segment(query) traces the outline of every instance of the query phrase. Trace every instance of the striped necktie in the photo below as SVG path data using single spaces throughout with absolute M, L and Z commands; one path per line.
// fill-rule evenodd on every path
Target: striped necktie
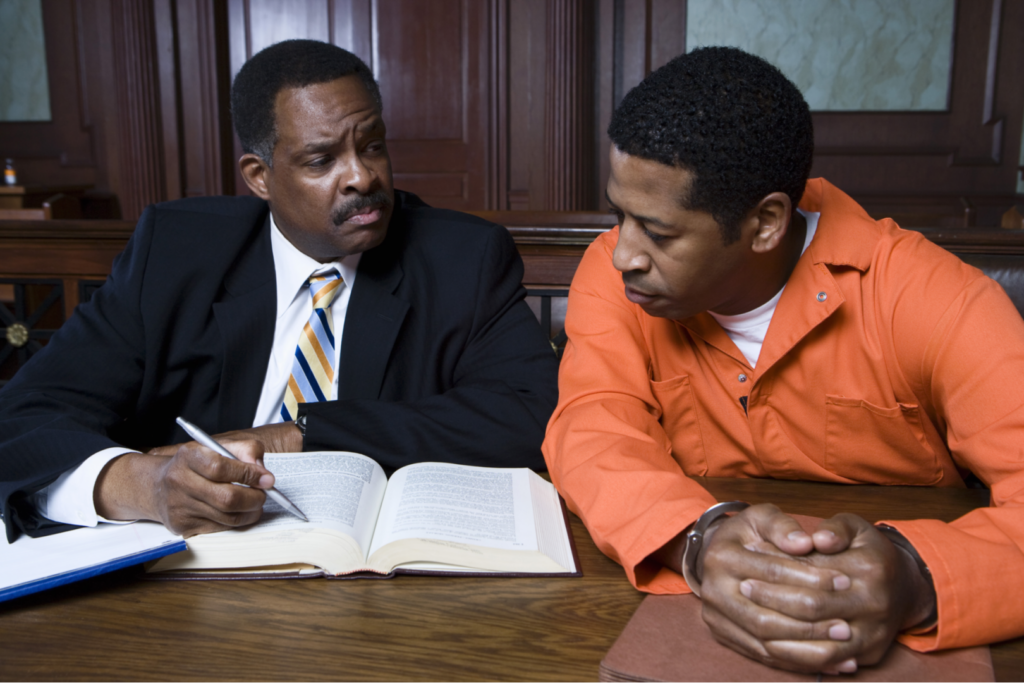
M 335 339 L 333 327 L 333 317 L 329 308 L 344 285 L 337 270 L 332 270 L 326 273 L 310 277 L 308 284 L 313 306 L 312 314 L 302 330 L 293 360 L 292 372 L 285 390 L 281 414 L 283 421 L 293 421 L 298 415 L 298 404 L 330 400 L 335 376 Z

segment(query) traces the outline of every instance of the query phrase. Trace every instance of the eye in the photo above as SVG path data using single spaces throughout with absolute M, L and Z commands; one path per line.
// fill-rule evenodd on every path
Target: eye
M 308 162 L 307 165 L 308 166 L 315 169 L 323 168 L 327 166 L 332 162 L 332 158 L 328 156 L 321 156 L 323 157 L 318 157 Z
M 644 233 L 652 242 L 657 243 L 664 241 L 668 236 L 650 232 L 646 227 L 642 229 Z
M 365 152 L 372 154 L 382 152 L 385 148 L 385 144 L 383 140 L 374 140 L 367 144 L 365 148 L 364 147 Z

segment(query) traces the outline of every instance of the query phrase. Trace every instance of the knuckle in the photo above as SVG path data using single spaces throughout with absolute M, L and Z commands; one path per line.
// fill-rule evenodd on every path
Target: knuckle
M 232 479 L 234 461 L 218 455 L 210 458 L 209 467 L 209 471 L 210 475 L 220 481 L 227 481 Z
M 774 622 L 774 618 L 763 612 L 758 612 L 754 617 L 751 624 L 751 633 L 759 638 L 763 638 L 770 634 Z
M 237 512 L 225 514 L 223 523 L 228 526 L 233 527 L 242 526 L 246 524 L 248 513 L 242 512 Z
M 229 484 L 223 484 L 215 487 L 212 493 L 210 503 L 217 509 L 223 511 L 231 511 L 235 508 L 238 494 L 236 490 L 239 487 Z
M 819 593 L 815 592 L 805 593 L 800 594 L 797 603 L 801 612 L 801 616 L 807 618 L 816 619 L 821 618 L 825 610 L 826 602 L 825 597 Z

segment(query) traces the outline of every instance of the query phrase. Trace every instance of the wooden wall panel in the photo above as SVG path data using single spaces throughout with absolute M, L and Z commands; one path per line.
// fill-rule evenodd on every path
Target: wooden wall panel
M 596 154 L 594 143 L 594 54 L 596 8 L 590 0 L 549 0 L 547 22 L 547 74 L 545 130 L 546 158 L 551 167 L 548 182 L 546 209 L 567 211 L 592 209 L 596 201 L 596 176 L 594 172 Z
M 113 47 L 116 82 L 115 96 L 119 123 L 120 144 L 118 148 L 122 173 L 119 193 L 122 210 L 125 215 L 134 217 L 140 215 L 145 206 L 165 199 L 163 145 L 161 129 L 160 92 L 153 4 L 128 0 L 111 0 Z
M 450 208 L 470 208 L 486 205 L 487 112 L 488 96 L 486 49 L 487 36 L 486 5 L 468 0 L 437 0 L 428 4 L 410 0 L 375 1 L 375 72 L 381 87 L 396 186 L 417 193 L 429 203 Z
M 977 0 L 957 3 L 950 109 L 946 112 L 844 113 L 815 113 L 816 141 L 815 173 L 828 177 L 854 195 L 949 195 L 973 198 L 979 205 L 977 219 L 979 225 L 998 225 L 999 215 L 1011 204 L 1016 185 L 1024 96 L 1019 67 L 1024 61 L 1024 3 L 999 0 Z M 987 208 L 985 197 L 996 197 L 998 206 Z
M 174 14 L 176 45 L 175 60 L 179 76 L 177 91 L 180 98 L 171 125 L 165 124 L 164 130 L 169 135 L 174 127 L 181 133 L 177 159 L 181 169 L 181 186 L 175 191 L 168 187 L 168 197 L 183 197 L 233 193 L 234 184 L 232 132 L 229 99 L 229 78 L 225 5 L 218 0 L 174 0 Z
M 862 202 L 873 214 L 902 214 L 920 226 L 926 224 L 996 226 L 1000 216 L 1015 200 L 1024 100 L 1018 66 L 1024 62 L 1024 3 L 1014 0 L 966 0 L 957 3 L 950 108 L 944 112 L 814 112 L 816 154 L 812 174 L 824 176 Z M 605 130 L 610 119 L 609 96 L 615 104 L 647 74 L 686 49 L 686 0 L 601 0 L 601 17 L 610 16 L 614 24 L 610 46 L 614 58 L 611 70 L 598 71 L 598 130 Z M 598 185 L 602 190 L 607 181 L 607 164 L 600 165 Z M 606 52 L 609 38 L 602 33 L 597 53 Z M 599 154 L 607 154 L 607 140 L 599 137 Z
M 497 208 L 501 158 L 504 117 L 497 109 L 505 102 L 494 90 L 505 76 L 496 66 L 504 60 L 499 51 L 504 29 L 504 0 L 436 0 L 427 4 L 418 0 L 333 0 L 281 3 L 268 0 L 231 0 L 228 7 L 230 66 L 232 77 L 251 54 L 276 41 L 304 37 L 328 41 L 354 51 L 370 65 L 381 87 L 396 186 L 416 193 L 432 205 L 458 209 Z M 242 152 L 235 142 L 235 157 Z M 238 189 L 245 188 L 237 177 Z
M 545 146 L 546 88 L 546 31 L 547 13 L 546 0 L 517 0 L 509 6 L 508 27 L 508 168 L 506 202 L 498 205 L 498 209 L 523 210 L 542 210 L 547 200 L 548 175 L 551 170 Z
M 17 164 L 19 179 L 22 183 L 62 185 L 83 184 L 103 184 L 106 179 L 101 168 L 103 160 L 96 129 L 97 117 L 91 105 L 92 99 L 103 85 L 92 73 L 99 65 L 90 50 L 90 41 L 83 39 L 90 34 L 93 40 L 110 40 L 109 26 L 96 26 L 96 14 L 73 0 L 52 0 L 42 4 L 52 118 L 51 122 L 0 122 L 0 152 L 5 157 L 13 157 Z
M 463 23 L 464 2 L 457 0 L 435 0 L 428 5 L 417 0 L 391 0 L 383 12 L 378 4 L 375 20 L 378 41 L 376 53 L 379 60 L 375 69 L 384 102 L 397 104 L 387 109 L 388 137 L 394 140 L 456 140 L 465 142 L 467 138 L 465 115 L 470 95 L 462 63 L 468 55 L 470 27 Z
M 120 195 L 131 220 L 146 202 L 188 196 L 246 191 L 235 169 L 240 151 L 231 129 L 228 100 L 231 78 L 252 53 L 278 40 L 307 36 L 347 47 L 368 62 L 382 85 L 397 186 L 416 192 L 435 205 L 467 210 L 601 209 L 608 170 L 606 128 L 616 102 L 645 75 L 685 49 L 687 0 L 185 0 L 47 0 L 43 5 L 54 119 L 49 123 L 0 123 L 0 153 L 17 158 L 23 182 L 91 185 Z M 815 112 L 817 154 L 814 171 L 829 178 L 875 212 L 905 215 L 917 225 L 996 225 L 1001 211 L 1014 202 L 1024 103 L 1017 66 L 1024 62 L 1024 3 L 1019 0 L 958 1 L 950 107 L 946 112 Z
M 0 151 L 17 159 L 21 182 L 47 185 L 92 184 L 98 193 L 118 196 L 124 219 L 136 219 L 146 204 L 186 196 L 222 193 L 234 188 L 230 168 L 230 123 L 227 118 L 227 89 L 226 16 L 221 2 L 214 0 L 47 0 L 43 6 L 54 121 L 34 124 L 0 123 Z
M 252 55 L 272 44 L 288 39 L 301 37 L 324 41 L 329 41 L 330 24 L 328 20 L 329 0 L 246 0 L 246 5 L 249 51 Z

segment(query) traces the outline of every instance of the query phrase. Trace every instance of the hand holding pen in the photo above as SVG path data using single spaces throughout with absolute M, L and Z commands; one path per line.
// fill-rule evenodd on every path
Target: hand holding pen
M 175 420 L 186 432 L 190 436 L 200 444 L 227 458 L 236 459 L 230 452 L 205 432 L 195 425 L 179 417 Z M 267 495 L 287 511 L 305 522 L 309 521 L 299 508 L 292 503 L 286 496 L 274 488 L 266 489 Z

